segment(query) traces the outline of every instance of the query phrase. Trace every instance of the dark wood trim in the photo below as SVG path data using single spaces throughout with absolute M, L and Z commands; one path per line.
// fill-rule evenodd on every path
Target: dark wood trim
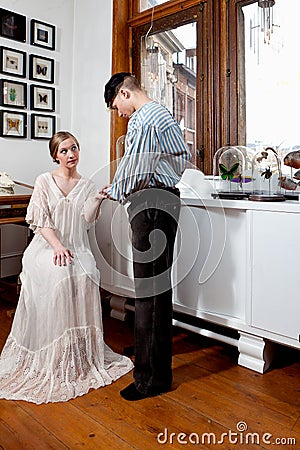
M 174 0 L 163 4 L 155 6 L 154 11 L 154 20 L 160 19 L 182 12 L 195 6 L 198 6 L 202 3 L 207 3 L 207 0 Z M 152 15 L 152 7 L 146 10 L 139 13 L 137 7 L 139 0 L 133 0 L 133 7 L 134 15 L 130 18 L 128 22 L 129 26 L 134 27 L 138 27 L 142 25 L 151 21 Z
M 214 83 L 212 75 L 213 73 L 213 42 L 209 38 L 213 24 L 211 19 L 212 2 L 202 3 L 200 10 L 200 17 L 198 22 L 197 51 L 197 62 L 198 60 L 197 74 L 197 134 L 196 132 L 198 149 L 200 152 L 201 157 L 197 157 L 197 165 L 204 173 L 209 173 L 210 167 L 210 151 L 211 145 L 214 140 L 214 122 L 212 113 L 213 89 Z
M 117 72 L 126 71 L 130 71 L 130 60 L 131 58 L 129 45 L 129 31 L 128 22 L 130 7 L 129 0 L 113 0 L 113 22 L 112 45 L 112 66 L 111 70 L 112 74 Z M 111 168 L 110 173 L 112 178 L 116 169 L 116 140 L 122 135 L 126 133 L 126 128 L 127 122 L 123 119 L 119 118 L 117 112 L 111 112 L 110 141 L 110 156 Z
M 31 197 L 31 194 L 11 194 L 7 195 L 0 195 L 0 205 L 12 205 L 12 208 L 17 207 L 21 205 L 27 207 Z
M 227 25 L 226 29 L 227 51 L 227 57 L 229 74 L 230 80 L 226 92 L 228 97 L 227 102 L 227 115 L 226 119 L 227 139 L 227 144 L 234 145 L 246 145 L 246 124 L 245 73 L 244 54 L 245 52 L 243 27 L 239 26 L 242 22 L 242 12 L 241 8 L 256 2 L 256 0 L 227 0 Z
M 0 205 L 5 207 L 0 208 L 0 225 L 8 224 L 25 223 L 25 219 L 27 207 L 29 203 L 31 197 L 31 193 L 26 194 L 22 194 L 16 193 L 17 194 L 0 195 Z

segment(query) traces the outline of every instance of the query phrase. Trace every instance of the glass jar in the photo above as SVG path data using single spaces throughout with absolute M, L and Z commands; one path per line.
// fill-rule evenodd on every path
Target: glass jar
M 281 169 L 281 162 L 276 151 L 271 147 L 264 147 L 255 154 L 252 160 L 253 193 L 250 198 L 250 200 L 272 201 L 280 200 L 284 200 L 281 185 L 282 174 Z
M 250 170 L 251 172 L 251 165 L 249 161 L 249 157 L 247 155 L 247 147 L 237 146 L 224 146 L 217 150 L 214 156 L 213 163 L 213 179 L 214 191 L 213 196 L 223 198 L 246 198 L 245 188 L 244 187 L 246 183 L 251 181 Z

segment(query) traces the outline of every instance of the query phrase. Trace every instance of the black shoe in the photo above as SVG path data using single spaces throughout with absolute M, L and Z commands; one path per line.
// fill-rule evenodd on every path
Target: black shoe
M 142 400 L 143 399 L 160 395 L 165 392 L 169 391 L 169 389 L 163 390 L 165 389 L 158 390 L 160 391 L 154 390 L 153 390 L 146 394 L 139 391 L 137 389 L 134 383 L 132 383 L 120 392 L 120 394 L 125 400 L 132 401 Z
M 129 357 L 134 356 L 134 346 L 126 346 L 125 348 L 124 346 L 123 353 L 124 355 Z

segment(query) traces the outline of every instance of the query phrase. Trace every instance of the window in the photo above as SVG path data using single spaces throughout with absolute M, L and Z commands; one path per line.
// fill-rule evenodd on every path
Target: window
M 260 146 L 271 146 L 276 149 L 282 157 L 290 151 L 300 148 L 300 141 L 298 129 L 298 112 L 300 101 L 300 64 L 298 56 L 298 38 L 297 34 L 300 9 L 300 0 L 277 0 L 271 9 L 270 30 L 268 30 L 268 23 L 263 26 L 263 14 L 268 14 L 269 10 L 263 11 L 256 3 L 241 5 L 240 26 L 244 34 L 245 48 L 245 87 L 246 97 L 245 112 L 246 134 L 246 144 L 253 148 Z M 264 27 L 264 33 L 260 29 Z
M 187 144 L 191 149 L 193 156 L 192 162 L 206 174 L 212 174 L 213 157 L 218 148 L 228 145 L 245 145 L 245 84 L 241 83 L 244 66 L 241 62 L 244 48 L 238 24 L 242 4 L 249 4 L 252 0 L 156 0 L 113 0 L 113 29 L 118 31 L 113 33 L 112 72 L 132 71 L 141 82 L 150 97 L 163 103 L 170 109 L 181 127 Z M 126 132 L 126 122 L 113 114 L 111 132 L 111 160 L 115 159 L 115 147 L 118 137 Z
M 195 126 L 196 122 L 196 110 L 195 106 L 196 98 L 196 22 L 185 25 L 173 29 L 152 34 L 151 36 L 146 35 L 141 37 L 141 82 L 142 86 L 150 97 L 164 105 L 171 111 L 181 127 L 186 144 L 191 133 L 196 137 L 196 130 Z M 196 139 L 193 138 L 191 151 L 194 162 L 195 161 L 196 149 Z M 188 65 L 193 66 L 193 70 Z
M 187 98 L 187 128 L 192 131 L 195 132 L 195 119 L 194 115 L 195 107 L 195 98 L 193 97 L 191 98 Z
M 276 0 L 273 9 L 273 31 L 270 35 L 270 43 L 263 43 L 265 37 L 259 30 L 258 0 L 179 0 L 157 1 L 153 9 L 154 1 L 148 0 L 141 4 L 139 0 L 114 0 L 114 29 L 119 33 L 113 33 L 113 72 L 127 70 L 134 72 L 150 95 L 167 105 L 182 128 L 186 141 L 194 156 L 193 162 L 207 174 L 211 174 L 214 153 L 221 147 L 229 145 L 254 146 L 261 144 L 275 146 L 281 154 L 299 148 L 297 115 L 300 93 L 300 70 L 297 45 L 297 21 L 299 9 L 299 0 Z M 112 161 L 115 154 L 114 148 L 117 138 L 125 132 L 126 124 L 115 116 L 112 120 Z M 193 30 L 193 46 L 186 41 L 185 30 Z
M 155 6 L 166 2 L 170 0 L 139 0 L 139 11 L 143 11 L 147 9 L 151 8 Z
M 141 81 L 142 85 L 150 97 L 162 103 L 171 111 L 181 127 L 186 142 L 191 147 L 192 163 L 197 164 L 199 168 L 204 169 L 204 154 L 199 152 L 199 148 L 204 148 L 203 140 L 204 136 L 199 127 L 200 117 L 203 112 L 199 95 L 196 94 L 199 89 L 199 79 L 197 72 L 199 68 L 197 63 L 200 49 L 198 45 L 199 34 L 203 28 L 203 2 L 191 0 L 187 1 L 170 0 L 148 10 L 147 15 L 136 13 L 129 22 L 132 27 L 132 70 Z M 194 100 L 189 102 L 188 98 Z M 136 5 L 132 10 L 136 10 Z
M 184 96 L 180 93 L 177 91 L 175 95 L 176 102 L 175 104 L 176 106 L 174 112 L 174 116 L 178 123 L 180 124 L 181 128 L 184 128 L 185 124 L 185 114 Z

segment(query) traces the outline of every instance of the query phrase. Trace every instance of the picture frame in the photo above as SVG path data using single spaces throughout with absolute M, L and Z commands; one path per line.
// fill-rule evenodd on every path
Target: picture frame
M 0 136 L 4 137 L 19 138 L 27 138 L 27 114 L 23 112 L 7 110 L 0 110 Z
M 46 48 L 50 50 L 55 50 L 55 26 L 44 22 L 39 21 L 35 19 L 31 19 L 30 26 L 31 27 L 30 34 L 30 41 L 31 45 L 36 45 L 34 46 Z
M 26 16 L 1 8 L 0 9 L 0 36 L 17 41 L 22 42 L 26 42 Z
M 52 87 L 36 85 L 30 85 L 30 106 L 32 110 L 47 111 L 55 111 L 55 89 Z
M 43 57 L 38 55 L 30 54 L 29 57 L 29 79 L 41 82 L 48 83 L 54 83 L 54 63 L 55 65 L 54 59 Z
M 10 48 L 4 46 L 0 46 L 0 73 L 7 75 L 12 75 L 10 76 L 25 78 L 26 76 L 26 56 L 27 56 L 26 52 Z
M 27 105 L 27 84 L 23 82 L 18 82 L 14 80 L 0 79 L 0 105 L 5 107 L 20 108 L 26 109 Z
M 55 132 L 56 126 L 56 116 L 37 114 L 31 114 L 31 139 L 49 139 L 52 137 Z

